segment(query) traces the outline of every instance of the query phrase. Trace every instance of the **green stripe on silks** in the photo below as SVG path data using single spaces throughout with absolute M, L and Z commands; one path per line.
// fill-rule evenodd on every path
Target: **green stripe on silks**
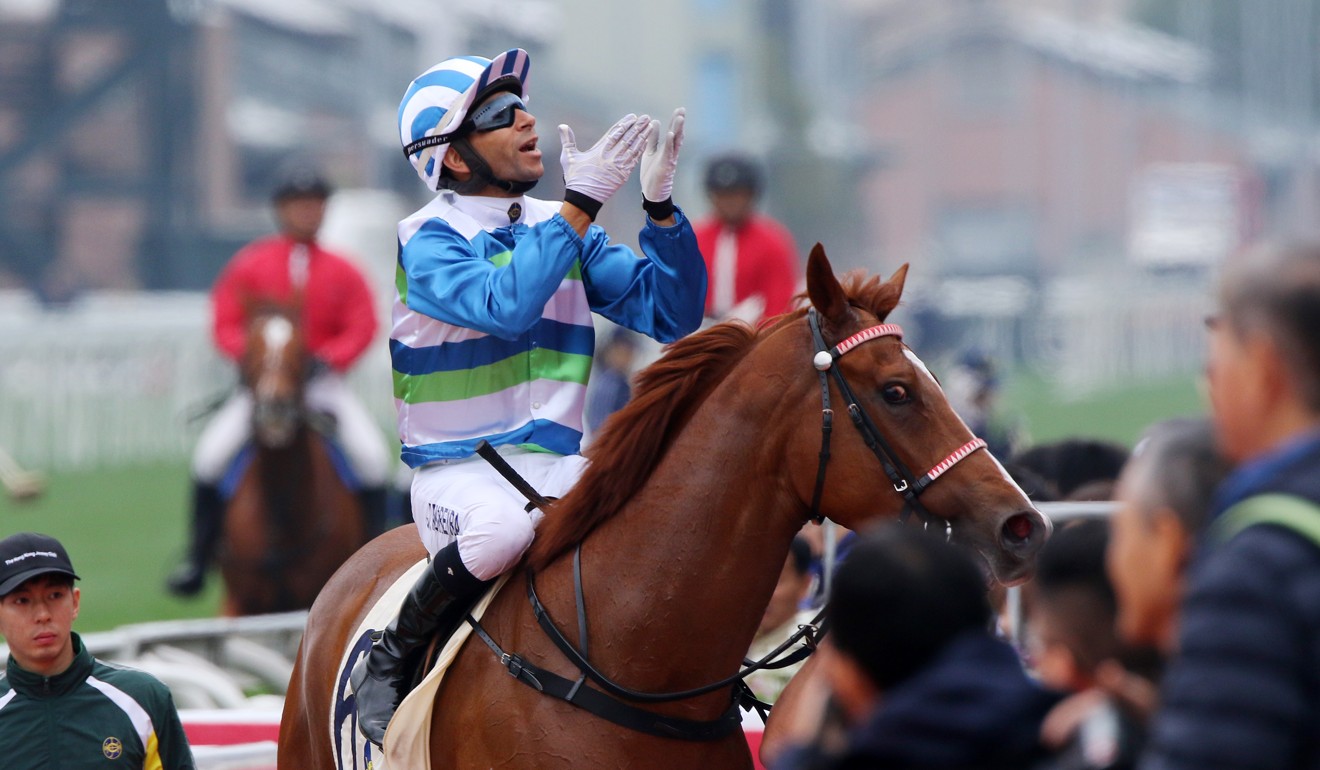
M 406 308 L 407 304 L 408 290 L 407 275 L 401 263 L 396 262 L 395 286 L 400 301 Z
M 512 251 L 508 250 L 489 256 L 488 259 L 495 267 L 503 267 L 510 263 L 512 256 Z M 575 260 L 570 270 L 566 275 L 566 279 L 580 281 L 582 280 L 580 264 L 580 260 Z
M 466 370 L 438 372 L 421 375 L 405 375 L 397 371 L 393 372 L 394 396 L 408 404 L 455 401 L 496 393 L 533 380 L 542 379 L 586 385 L 593 357 L 537 348 L 488 365 Z

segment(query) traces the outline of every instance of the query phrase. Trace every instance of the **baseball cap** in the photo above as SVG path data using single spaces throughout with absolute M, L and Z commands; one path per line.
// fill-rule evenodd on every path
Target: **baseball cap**
M 7 595 L 28 579 L 45 573 L 59 573 L 78 579 L 65 549 L 59 541 L 52 537 L 36 533 L 27 532 L 12 535 L 0 541 L 0 596 Z

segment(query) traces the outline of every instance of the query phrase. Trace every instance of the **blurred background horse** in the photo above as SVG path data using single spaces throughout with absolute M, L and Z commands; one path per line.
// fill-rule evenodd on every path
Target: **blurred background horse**
M 344 463 L 331 439 L 335 429 L 326 416 L 308 411 L 304 395 L 312 363 L 296 320 L 297 310 L 274 305 L 251 307 L 246 351 L 241 372 L 253 400 L 251 445 L 244 449 L 236 469 L 239 476 L 227 509 L 219 562 L 226 590 L 225 613 L 233 616 L 309 608 L 330 575 L 367 539 L 359 498 L 343 479 Z

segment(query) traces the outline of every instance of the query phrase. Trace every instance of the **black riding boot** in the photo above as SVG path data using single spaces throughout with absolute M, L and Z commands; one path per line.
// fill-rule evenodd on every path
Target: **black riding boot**
M 368 538 L 374 538 L 392 527 L 393 522 L 389 518 L 387 491 L 384 486 L 359 489 L 358 496 L 361 504 L 365 529 Z
M 440 550 L 405 597 L 399 614 L 380 635 L 364 659 L 358 662 L 350 676 L 355 696 L 359 729 L 371 743 L 382 745 L 386 729 L 396 710 L 411 688 L 408 661 L 438 632 L 450 636 L 490 582 L 477 579 L 464 567 L 455 543 Z
M 190 545 L 185 561 L 167 579 L 167 587 L 170 592 L 179 596 L 188 597 L 196 595 L 202 589 L 223 525 L 224 501 L 218 487 L 194 481 L 193 510 Z

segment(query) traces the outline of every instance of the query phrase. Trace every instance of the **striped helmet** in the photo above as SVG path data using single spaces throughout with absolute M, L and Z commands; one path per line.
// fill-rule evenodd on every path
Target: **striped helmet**
M 526 84 L 530 64 L 528 52 L 514 48 L 492 59 L 474 56 L 454 57 L 441 62 L 420 75 L 411 82 L 400 104 L 398 116 L 400 137 L 404 152 L 420 177 L 430 190 L 439 190 L 442 161 L 451 139 L 462 124 L 473 104 L 494 86 L 508 88 L 526 100 Z

